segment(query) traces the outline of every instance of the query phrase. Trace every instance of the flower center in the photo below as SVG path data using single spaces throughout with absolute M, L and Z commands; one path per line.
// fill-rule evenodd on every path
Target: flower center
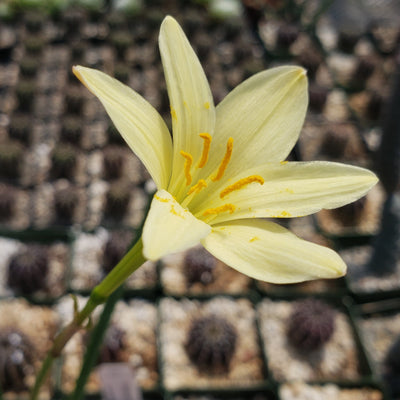
M 207 187 L 209 183 L 221 180 L 224 175 L 232 156 L 234 139 L 230 137 L 227 142 L 225 153 L 216 172 L 205 179 L 199 179 L 196 184 L 192 185 L 187 192 L 187 196 L 182 205 L 184 207 L 188 205 L 195 195 Z M 240 179 L 234 183 L 226 187 L 220 192 L 219 196 L 222 200 L 231 193 L 241 189 L 252 183 L 264 184 L 264 179 L 259 175 L 252 175 Z M 212 138 L 209 133 L 204 132 L 198 135 L 203 139 L 203 150 L 196 168 L 203 168 L 207 163 L 211 146 Z M 186 180 L 186 186 L 190 186 L 192 183 L 192 176 L 193 156 L 189 153 L 182 150 L 180 153 L 185 159 L 184 168 L 184 172 Z M 206 209 L 202 215 L 206 217 L 226 212 L 233 213 L 237 207 L 233 204 L 227 203 L 218 207 Z

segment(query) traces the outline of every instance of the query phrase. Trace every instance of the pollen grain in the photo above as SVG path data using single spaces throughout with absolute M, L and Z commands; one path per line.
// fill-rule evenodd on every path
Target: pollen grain
M 171 105 L 170 110 L 171 116 L 173 120 L 177 121 L 177 116 L 176 111 Z

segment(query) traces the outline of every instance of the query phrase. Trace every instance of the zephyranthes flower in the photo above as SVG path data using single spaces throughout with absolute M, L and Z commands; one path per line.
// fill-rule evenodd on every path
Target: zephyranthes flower
M 184 250 L 201 242 L 206 249 L 222 261 L 241 272 L 257 279 L 278 283 L 289 283 L 310 279 L 339 277 L 345 273 L 346 265 L 333 250 L 300 239 L 282 227 L 263 218 L 272 217 L 288 218 L 308 215 L 324 208 L 335 208 L 356 200 L 365 194 L 377 181 L 374 173 L 362 168 L 327 162 L 290 162 L 284 161 L 297 140 L 304 121 L 308 101 L 306 72 L 302 68 L 291 66 L 278 67 L 258 73 L 239 85 L 216 107 L 206 78 L 201 65 L 179 25 L 172 17 L 166 17 L 161 26 L 159 44 L 171 108 L 173 140 L 164 121 L 155 109 L 136 92 L 102 72 L 79 66 L 74 67 L 75 74 L 100 100 L 117 128 L 128 144 L 148 169 L 157 187 L 143 230 L 143 254 L 146 259 L 157 260 L 170 253 Z

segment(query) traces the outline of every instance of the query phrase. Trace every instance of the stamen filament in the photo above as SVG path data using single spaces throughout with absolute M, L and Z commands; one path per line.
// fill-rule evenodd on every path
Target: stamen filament
M 213 182 L 220 180 L 223 176 L 231 157 L 233 148 L 233 139 L 231 136 L 228 140 L 227 145 L 226 152 L 223 159 L 222 160 L 217 172 L 215 176 L 211 178 Z
M 204 211 L 203 216 L 213 215 L 215 214 L 219 214 L 223 212 L 229 212 L 232 214 L 236 208 L 233 204 L 225 204 L 225 205 L 214 208 L 211 208 Z
M 200 133 L 199 135 L 204 141 L 203 145 L 203 149 L 202 153 L 201 158 L 197 166 L 197 168 L 203 168 L 207 162 L 212 138 L 210 134 L 208 133 Z
M 198 182 L 198 183 L 191 187 L 187 194 L 187 196 L 191 195 L 193 193 L 199 193 L 202 189 L 207 187 L 207 184 L 205 180 L 204 179 L 200 179 Z
M 236 182 L 234 184 L 230 185 L 220 192 L 220 197 L 221 199 L 228 195 L 230 193 L 236 190 L 242 189 L 245 186 L 251 183 L 256 182 L 260 183 L 262 185 L 264 184 L 264 180 L 261 176 L 257 175 L 252 175 L 245 178 L 240 179 Z
M 191 154 L 188 153 L 181 150 L 180 153 L 185 159 L 184 169 L 184 173 L 186 178 L 186 184 L 187 186 L 191 184 L 192 180 L 192 177 L 190 172 L 191 166 L 193 162 L 193 158 Z

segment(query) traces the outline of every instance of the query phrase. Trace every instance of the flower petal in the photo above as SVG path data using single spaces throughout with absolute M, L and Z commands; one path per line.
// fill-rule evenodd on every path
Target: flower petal
M 285 159 L 296 142 L 305 118 L 308 102 L 307 80 L 305 70 L 299 67 L 283 66 L 261 72 L 249 78 L 234 89 L 217 107 L 217 118 L 210 160 L 208 174 L 216 169 L 223 155 L 229 137 L 234 138 L 232 158 L 226 172 L 234 176 L 244 169 L 268 162 L 281 161 Z
M 167 187 L 171 175 L 172 155 L 172 143 L 170 134 L 166 125 L 159 113 L 141 96 L 124 84 L 100 71 L 76 65 L 73 69 L 75 74 L 90 91 L 99 98 L 116 127 L 132 150 L 143 162 L 159 189 Z
M 229 190 L 219 190 L 208 197 L 207 201 L 199 196 L 197 207 L 191 207 L 192 213 L 199 217 L 204 213 L 206 209 L 219 207 L 227 203 L 235 205 L 234 212 L 217 214 L 213 220 L 212 224 L 235 219 L 262 217 L 297 217 L 312 214 L 324 208 L 329 209 L 339 207 L 352 202 L 365 195 L 371 187 L 375 185 L 378 180 L 374 173 L 366 169 L 339 163 L 314 161 L 316 162 L 295 162 L 266 164 L 243 172 L 230 180 L 225 180 L 225 185 Z M 240 181 L 249 176 L 260 176 L 264 181 L 263 185 L 257 181 L 242 186 L 233 184 Z
M 150 260 L 155 261 L 170 253 L 182 251 L 199 243 L 201 239 L 208 235 L 212 227 L 197 219 L 188 211 L 180 206 L 180 204 L 173 198 L 171 194 L 164 190 L 159 190 L 154 196 L 143 230 L 143 255 Z
M 277 224 L 264 220 L 240 220 L 214 226 L 212 232 L 201 241 L 204 247 L 216 257 L 238 271 L 256 279 L 267 281 L 273 283 L 292 283 L 321 278 L 336 278 L 345 274 L 346 266 L 337 253 L 330 249 L 301 239 Z
M 171 183 L 168 190 L 180 200 L 183 193 L 187 191 L 185 184 L 184 164 L 185 160 L 181 155 L 181 150 L 193 156 L 194 166 L 199 162 L 203 147 L 203 140 L 198 134 L 207 133 L 212 136 L 215 123 L 215 109 L 212 96 L 208 82 L 200 63 L 190 44 L 178 23 L 171 17 L 167 15 L 161 26 L 159 40 L 159 44 L 167 85 L 171 108 L 173 131 L 174 156 Z

